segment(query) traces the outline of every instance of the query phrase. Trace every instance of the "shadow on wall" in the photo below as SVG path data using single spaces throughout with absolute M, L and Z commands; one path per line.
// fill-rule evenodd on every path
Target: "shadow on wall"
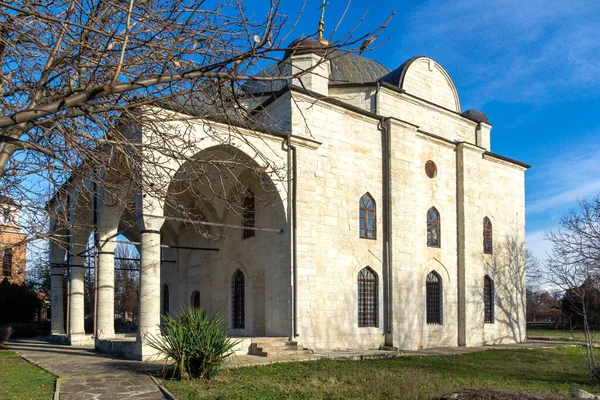
M 517 235 L 507 235 L 504 241 L 495 247 L 493 253 L 486 266 L 486 271 L 494 279 L 495 323 L 499 325 L 496 334 L 495 341 L 500 342 L 512 341 L 521 342 L 525 340 L 526 330 L 525 310 L 526 304 L 526 278 L 527 253 L 524 240 Z M 481 288 L 480 295 L 483 301 L 483 292 Z

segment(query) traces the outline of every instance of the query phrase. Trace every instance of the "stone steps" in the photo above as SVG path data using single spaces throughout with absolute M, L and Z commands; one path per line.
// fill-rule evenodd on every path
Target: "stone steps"
M 264 357 L 290 357 L 310 354 L 310 351 L 300 348 L 296 342 L 290 341 L 286 338 L 253 338 L 250 348 L 249 354 L 252 355 Z

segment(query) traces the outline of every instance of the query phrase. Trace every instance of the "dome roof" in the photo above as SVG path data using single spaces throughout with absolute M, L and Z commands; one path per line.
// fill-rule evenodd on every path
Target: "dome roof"
M 488 118 L 485 113 L 479 110 L 474 109 L 470 109 L 460 114 L 463 116 L 473 121 L 478 123 L 482 122 L 488 124 L 489 124 L 489 122 Z
M 261 76 L 278 77 L 283 73 L 282 69 L 279 64 L 285 63 L 289 56 L 313 53 L 325 56 L 330 62 L 329 84 L 342 83 L 367 83 L 376 82 L 381 78 L 390 72 L 390 70 L 378 62 L 363 56 L 345 51 L 339 50 L 334 50 L 322 44 L 315 37 L 302 37 L 293 41 L 288 45 L 288 49 L 284 54 L 283 61 L 278 64 L 274 64 L 268 67 L 259 74 Z M 274 81 L 247 81 L 244 85 L 244 89 L 253 93 L 274 92 L 284 87 L 286 83 L 282 81 L 272 80 Z

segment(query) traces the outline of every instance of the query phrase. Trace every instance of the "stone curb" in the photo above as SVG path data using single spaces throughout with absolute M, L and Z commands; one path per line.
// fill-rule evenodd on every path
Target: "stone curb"
M 177 400 L 173 394 L 160 383 L 160 381 L 150 374 L 148 374 L 152 381 L 157 385 L 159 389 L 165 397 L 166 399 L 171 400 Z
M 57 377 L 55 387 L 55 391 L 54 393 L 53 400 L 59 400 L 60 396 L 60 390 L 61 378 Z

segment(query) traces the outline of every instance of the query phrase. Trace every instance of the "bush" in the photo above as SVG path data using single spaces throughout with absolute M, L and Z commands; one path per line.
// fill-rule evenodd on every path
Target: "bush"
M 42 305 L 31 285 L 24 284 L 20 286 L 14 283 L 10 283 L 5 278 L 0 284 L 0 323 L 17 322 L 32 322 L 38 311 Z
M 232 354 L 232 348 L 239 342 L 232 342 L 225 329 L 221 327 L 222 317 L 215 315 L 209 318 L 206 311 L 193 308 L 189 308 L 172 317 L 166 314 L 162 318 L 161 336 L 158 337 L 151 335 L 149 339 L 149 345 L 158 351 L 164 358 L 165 364 L 172 360 L 175 364 L 175 373 L 179 374 L 179 378 L 188 380 L 196 378 L 210 379 L 220 371 L 225 364 L 226 358 Z
M 1 328 L 0 326 L 0 347 L 2 347 L 8 340 L 11 336 L 12 332 L 12 328 L 11 327 Z
M 16 339 L 17 338 L 29 338 L 48 335 L 50 332 L 50 321 L 42 321 L 44 322 L 22 323 L 16 323 L 0 324 L 0 333 L 2 329 L 11 328 L 12 332 L 11 337 Z

